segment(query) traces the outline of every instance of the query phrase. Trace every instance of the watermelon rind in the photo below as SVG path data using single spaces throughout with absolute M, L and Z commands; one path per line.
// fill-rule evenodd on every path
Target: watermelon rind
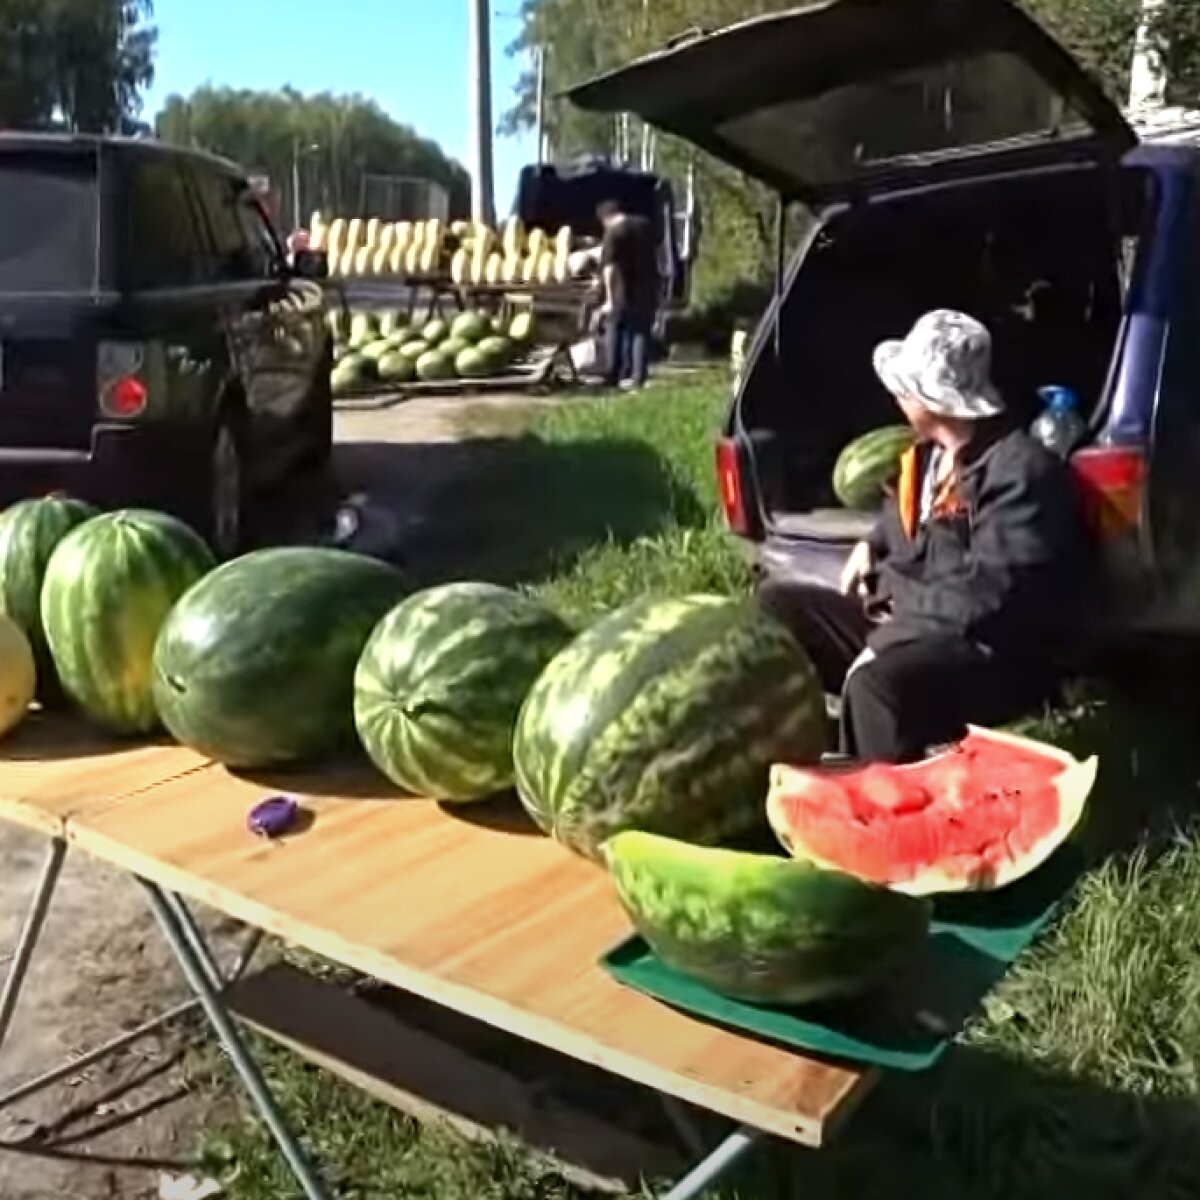
M 66 696 L 97 724 L 117 733 L 147 733 L 159 725 L 153 694 L 153 656 L 157 634 L 178 600 L 214 567 L 214 559 L 203 539 L 182 522 L 161 512 L 125 509 L 99 515 L 78 525 L 59 542 L 47 565 L 39 606 L 49 650 Z
M 798 1005 L 857 995 L 882 982 L 915 953 L 928 932 L 930 903 L 805 863 L 774 856 L 700 846 L 635 830 L 617 835 L 601 847 L 619 899 L 635 928 L 666 965 L 733 999 L 761 1004 Z
M 63 696 L 43 629 L 40 605 L 41 591 L 47 565 L 55 548 L 71 530 L 98 514 L 98 510 L 84 501 L 68 496 L 47 496 L 17 502 L 0 513 L 0 612 L 13 620 L 29 640 L 35 660 L 38 682 L 38 698 L 44 703 L 56 703 Z
M 461 582 L 428 589 L 403 600 L 374 630 L 356 668 L 354 712 L 359 738 L 372 761 L 396 785 L 411 794 L 453 803 L 480 800 L 511 787 L 513 781 L 512 736 L 519 711 L 528 691 L 549 660 L 572 638 L 572 629 L 554 613 L 531 597 L 489 583 Z
M 915 433 L 909 425 L 891 425 L 871 431 L 847 444 L 840 453 L 834 468 L 832 485 L 839 502 L 849 509 L 867 511 L 878 508 L 884 498 L 884 487 L 897 476 L 902 455 L 914 443 Z
M 598 859 L 600 842 L 625 829 L 634 828 L 711 843 L 763 826 L 762 805 L 773 761 L 816 761 L 825 745 L 826 719 L 822 688 L 810 661 L 791 636 L 752 602 L 700 594 L 670 600 L 642 599 L 612 614 L 585 631 L 550 662 L 523 704 L 513 741 L 517 793 L 537 826 L 586 858 Z
M 164 725 L 179 742 L 226 765 L 246 769 L 284 765 L 309 760 L 353 744 L 353 676 L 359 656 L 376 623 L 408 592 L 402 573 L 377 559 L 331 548 L 291 546 L 255 551 L 220 566 L 183 598 L 163 627 L 154 652 L 154 696 Z
M 911 878 L 886 884 L 891 890 L 916 897 L 1002 889 L 1034 872 L 1062 846 L 1080 824 L 1096 781 L 1099 763 L 1096 755 L 1080 760 L 1055 746 L 1006 731 L 967 725 L 967 735 L 1010 746 L 1022 752 L 1049 758 L 1061 764 L 1063 771 L 1052 780 L 1059 802 L 1058 818 L 1053 828 L 1025 852 L 1008 860 L 969 872 L 934 863 L 919 869 Z M 851 864 L 832 862 L 814 852 L 789 818 L 783 797 L 797 789 L 797 780 L 814 773 L 811 769 L 778 764 L 772 767 L 767 803 L 767 819 L 779 841 L 792 857 L 828 870 L 851 871 Z M 924 766 L 930 758 L 909 766 Z M 903 773 L 905 765 L 893 768 Z

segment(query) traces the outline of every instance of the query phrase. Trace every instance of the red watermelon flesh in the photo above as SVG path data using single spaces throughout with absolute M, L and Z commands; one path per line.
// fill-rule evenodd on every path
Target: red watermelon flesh
M 914 894 L 998 888 L 1021 878 L 1046 860 L 1077 825 L 1095 780 L 1097 763 L 1094 757 L 1082 762 L 1055 747 L 1011 734 L 971 727 L 966 737 L 945 752 L 919 763 L 900 766 L 878 764 L 855 769 L 773 767 L 767 813 L 776 835 L 793 856 Z

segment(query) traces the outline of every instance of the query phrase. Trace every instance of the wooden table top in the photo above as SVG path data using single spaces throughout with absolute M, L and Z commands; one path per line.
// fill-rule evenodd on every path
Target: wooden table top
M 64 837 L 66 820 L 78 811 L 157 785 L 170 775 L 207 768 L 209 760 L 167 742 L 118 739 L 101 734 L 75 717 L 35 714 L 0 743 L 0 819 L 54 837 Z
M 100 754 L 83 741 L 79 758 L 14 760 L 12 748 L 49 743 L 49 729 L 8 745 L 8 761 L 0 754 L 0 795 L 19 798 L 0 805 L 0 818 L 23 820 L 33 811 L 65 822 L 67 838 L 92 855 L 364 973 L 507 1031 L 760 1129 L 817 1147 L 873 1080 L 872 1073 L 819 1061 L 705 1024 L 613 982 L 597 964 L 598 958 L 630 932 L 605 872 L 538 834 L 513 799 L 451 809 L 399 796 L 365 764 L 249 782 L 174 746 Z M 254 802 L 279 789 L 299 797 L 310 820 L 283 840 L 267 842 L 247 832 L 246 817 Z

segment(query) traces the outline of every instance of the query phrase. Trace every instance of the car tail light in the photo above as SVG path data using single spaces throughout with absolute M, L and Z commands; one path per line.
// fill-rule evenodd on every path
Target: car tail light
M 1085 514 L 1093 534 L 1106 543 L 1132 531 L 1137 525 L 1141 517 L 1147 471 L 1145 454 L 1141 447 L 1088 447 L 1071 455 L 1070 463 L 1083 496 Z
M 99 408 L 104 416 L 116 419 L 129 419 L 139 416 L 146 408 L 149 397 L 149 389 L 144 377 L 145 348 L 141 343 L 106 341 L 100 343 L 97 349 L 96 384 Z
M 721 439 L 716 446 L 716 464 L 721 504 L 728 525 L 734 533 L 744 536 L 749 535 L 750 527 L 737 444 L 733 439 Z

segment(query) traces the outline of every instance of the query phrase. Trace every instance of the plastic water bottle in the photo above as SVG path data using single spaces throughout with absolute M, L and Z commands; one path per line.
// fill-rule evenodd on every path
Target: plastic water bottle
M 1086 434 L 1086 424 L 1078 410 L 1078 402 L 1075 393 L 1068 387 L 1054 385 L 1040 388 L 1038 394 L 1044 405 L 1044 409 L 1031 426 L 1030 433 L 1048 449 L 1065 460 Z

